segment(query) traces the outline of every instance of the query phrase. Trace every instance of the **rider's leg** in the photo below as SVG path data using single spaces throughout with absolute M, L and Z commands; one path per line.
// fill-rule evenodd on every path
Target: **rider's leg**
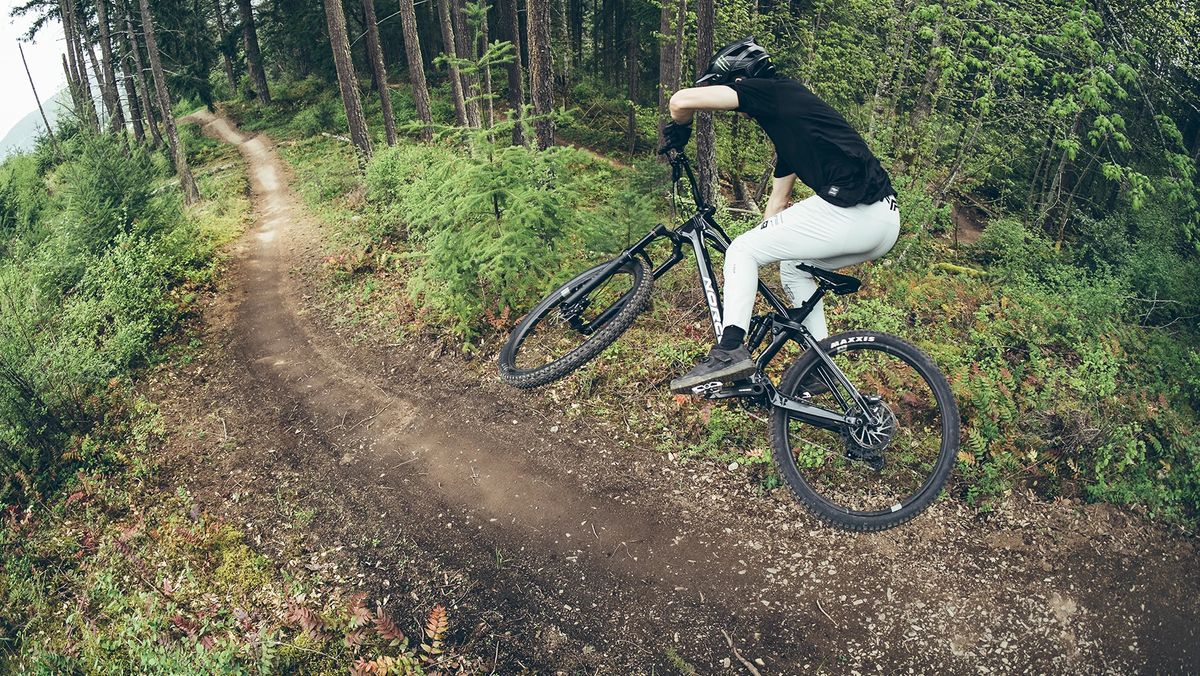
M 807 257 L 795 260 L 780 261 L 780 275 L 781 283 L 794 306 L 799 306 L 817 290 L 817 285 L 812 276 L 798 269 L 795 264 L 802 262 L 826 269 L 833 270 L 880 258 L 890 250 L 896 241 L 899 230 L 898 210 L 892 208 L 895 199 L 888 198 L 875 205 L 862 205 L 855 209 L 862 209 L 869 212 L 863 220 L 864 224 L 874 221 L 882 235 L 875 247 L 867 251 L 824 257 Z M 829 335 L 822 300 L 803 322 L 816 339 L 821 340 Z
M 801 259 L 834 260 L 838 257 L 858 256 L 858 261 L 867 260 L 886 252 L 894 243 L 898 229 L 898 214 L 883 203 L 846 208 L 836 207 L 815 196 L 796 204 L 735 239 L 725 256 L 725 282 L 724 333 L 720 342 L 707 357 L 686 375 L 671 382 L 672 391 L 685 392 L 695 384 L 721 379 L 736 379 L 754 371 L 754 363 L 742 342 L 751 317 L 756 296 L 759 266 L 778 261 Z

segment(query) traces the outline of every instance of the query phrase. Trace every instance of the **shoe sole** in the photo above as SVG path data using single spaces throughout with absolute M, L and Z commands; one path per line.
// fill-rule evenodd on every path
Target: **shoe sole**
M 688 378 L 681 378 L 671 381 L 670 386 L 671 392 L 675 394 L 691 394 L 694 386 L 717 381 L 726 382 L 745 378 L 755 373 L 757 367 L 751 362 L 749 365 L 741 364 L 736 364 L 721 370 L 699 376 L 695 376 Z

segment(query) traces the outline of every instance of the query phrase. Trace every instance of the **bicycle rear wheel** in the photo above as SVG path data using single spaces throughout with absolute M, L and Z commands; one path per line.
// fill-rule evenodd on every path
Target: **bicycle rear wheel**
M 628 329 L 636 317 L 646 306 L 652 289 L 654 278 L 644 261 L 634 258 L 619 267 L 596 288 L 572 307 L 562 307 L 563 300 L 599 275 L 610 263 L 597 265 L 574 278 L 550 294 L 531 310 L 513 330 L 498 356 L 501 380 L 517 388 L 530 388 L 544 385 L 566 376 L 596 356 Z
M 959 414 L 948 383 L 930 359 L 916 347 L 896 337 L 871 331 L 853 331 L 825 338 L 820 344 L 840 371 L 864 398 L 876 424 L 827 430 L 803 422 L 779 407 L 772 409 L 770 425 L 774 460 L 786 483 L 807 507 L 826 522 L 848 530 L 871 531 L 895 527 L 915 517 L 935 499 L 949 476 L 959 448 Z M 782 394 L 834 412 L 865 417 L 846 389 L 811 349 L 787 371 L 778 389 Z

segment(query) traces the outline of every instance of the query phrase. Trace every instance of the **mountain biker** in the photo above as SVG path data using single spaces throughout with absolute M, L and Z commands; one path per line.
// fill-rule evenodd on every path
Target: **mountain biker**
M 733 381 L 751 376 L 757 368 L 744 342 L 757 292 L 758 267 L 779 261 L 781 282 L 795 306 L 807 299 L 817 288 L 813 278 L 795 267 L 799 261 L 830 270 L 879 258 L 891 249 L 899 234 L 899 211 L 889 177 L 860 135 L 836 111 L 800 83 L 776 73 L 768 53 L 750 37 L 729 44 L 718 50 L 695 86 L 674 92 L 670 100 L 671 122 L 662 129 L 667 149 L 682 149 L 689 139 L 695 110 L 734 110 L 756 121 L 775 145 L 777 160 L 772 188 L 760 225 L 733 240 L 724 260 L 725 313 L 718 343 L 688 373 L 670 382 L 672 393 L 689 393 L 692 387 L 714 381 Z M 820 303 L 803 322 L 817 340 L 828 337 L 823 308 Z M 796 177 L 816 194 L 788 207 Z

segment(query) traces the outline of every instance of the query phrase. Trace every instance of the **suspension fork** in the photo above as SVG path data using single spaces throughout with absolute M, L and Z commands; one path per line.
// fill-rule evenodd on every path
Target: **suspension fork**
M 672 231 L 663 224 L 658 224 L 654 229 L 635 244 L 621 253 L 607 265 L 592 279 L 571 293 L 567 294 L 561 303 L 562 307 L 569 307 L 578 303 L 610 277 L 621 267 L 642 253 L 652 242 L 661 237 L 671 237 Z

